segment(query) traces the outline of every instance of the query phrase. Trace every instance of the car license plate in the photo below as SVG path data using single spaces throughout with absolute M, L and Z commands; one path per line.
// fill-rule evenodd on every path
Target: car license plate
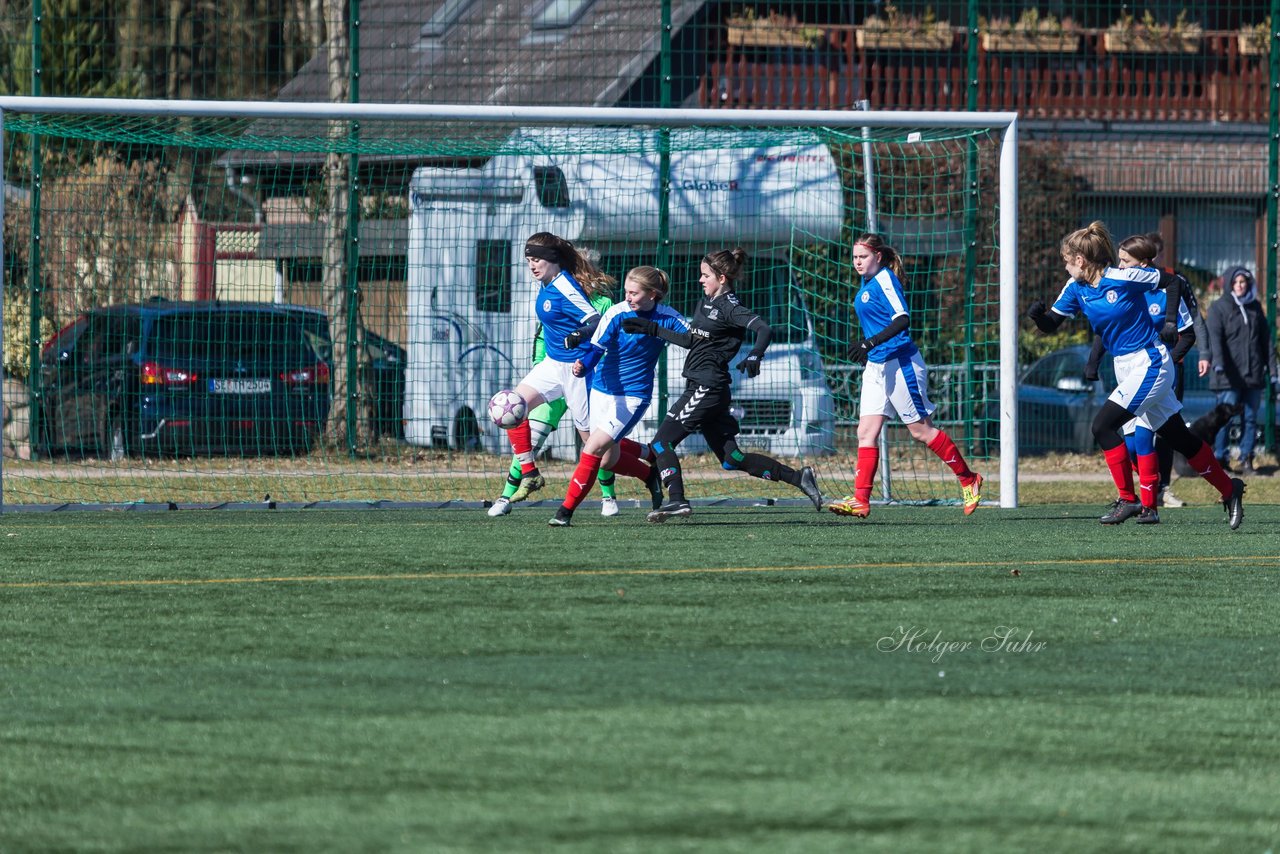
M 213 393 L 240 394 L 255 394 L 270 393 L 272 386 L 271 379 L 221 379 L 215 378 L 209 380 L 209 390 Z

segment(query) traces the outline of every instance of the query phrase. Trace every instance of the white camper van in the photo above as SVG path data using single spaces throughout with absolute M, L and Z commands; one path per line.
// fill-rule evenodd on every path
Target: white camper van
M 485 417 L 485 404 L 494 391 L 515 386 L 532 365 L 535 284 L 523 255 L 524 242 L 533 232 L 550 231 L 593 253 L 600 268 L 620 279 L 633 266 L 658 262 L 660 159 L 654 130 L 525 129 L 515 132 L 508 150 L 522 153 L 492 157 L 481 169 L 420 168 L 412 178 L 408 270 L 408 341 L 405 412 L 406 441 L 416 445 L 508 452 L 506 436 Z M 673 285 L 667 301 L 688 315 L 701 295 L 697 269 L 706 252 L 741 245 L 750 253 L 745 276 L 738 287 L 745 303 L 767 319 L 775 331 L 758 378 L 734 374 L 733 398 L 742 427 L 741 444 L 781 455 L 810 456 L 834 451 L 834 408 L 814 338 L 813 325 L 787 261 L 791 245 L 839 238 L 843 198 L 835 164 L 825 145 L 694 150 L 686 131 L 671 131 L 668 271 Z M 672 402 L 683 390 L 684 350 L 668 347 L 666 383 L 660 376 L 655 397 L 667 386 Z M 657 399 L 633 436 L 642 442 L 652 435 L 664 413 Z M 552 439 L 552 452 L 565 457 L 574 455 L 574 436 L 566 422 Z M 700 437 L 692 437 L 681 447 L 698 453 Z

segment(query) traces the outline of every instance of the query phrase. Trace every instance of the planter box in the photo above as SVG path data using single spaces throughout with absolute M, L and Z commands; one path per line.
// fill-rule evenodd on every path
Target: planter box
M 1199 34 L 1156 34 L 1141 32 L 1109 30 L 1104 35 L 1104 47 L 1107 53 L 1143 53 L 1147 54 L 1162 53 L 1166 54 L 1175 53 L 1183 54 L 1196 53 L 1200 48 L 1203 37 Z
M 988 52 L 1062 53 L 1075 53 L 1080 47 L 1080 35 L 1075 33 L 1036 33 L 1012 31 L 1003 32 L 985 32 L 980 35 L 983 49 Z
M 899 30 L 859 27 L 856 32 L 856 44 L 859 49 L 905 50 L 949 50 L 954 43 L 954 32 L 949 24 L 941 23 L 927 28 L 916 30 Z
M 815 35 L 813 27 L 789 27 L 772 24 L 746 23 L 731 23 L 726 24 L 728 43 L 733 46 L 762 47 L 813 48 L 822 43 L 822 34 Z
M 1265 33 L 1252 29 L 1238 31 L 1238 47 L 1240 55 L 1253 56 L 1264 56 L 1270 54 L 1270 33 Z

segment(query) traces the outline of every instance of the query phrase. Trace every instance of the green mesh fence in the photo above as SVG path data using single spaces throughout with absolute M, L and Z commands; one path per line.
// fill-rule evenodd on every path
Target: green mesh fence
M 671 304 L 688 313 L 699 297 L 698 266 L 706 252 L 741 245 L 751 257 L 739 292 L 776 330 L 761 377 L 734 379 L 742 446 L 816 468 L 826 493 L 852 491 L 859 369 L 846 358 L 848 343 L 860 338 L 850 303 L 858 282 L 848 256 L 853 237 L 874 225 L 905 255 L 913 333 L 932 369 L 936 419 L 968 454 L 982 461 L 994 447 L 996 383 L 996 132 L 901 128 L 553 128 L 417 122 L 94 117 L 10 113 L 5 116 L 6 175 L 41 173 L 37 192 L 8 196 L 5 209 L 5 400 L 13 406 L 15 459 L 5 460 L 5 505 L 81 502 L 479 501 L 500 495 L 511 453 L 505 436 L 485 415 L 488 397 L 517 383 L 532 363 L 535 290 L 522 251 L 529 234 L 548 230 L 574 241 L 616 280 L 637 264 L 657 264 L 672 277 Z M 909 501 L 956 500 L 960 492 L 949 470 L 897 426 L 888 430 L 892 498 Z M 693 498 L 800 499 L 792 488 L 722 471 L 696 437 L 684 444 Z M 547 497 L 559 499 L 578 451 L 568 424 L 558 427 L 542 450 Z M 682 387 L 682 357 L 673 347 L 659 374 L 655 402 L 633 436 L 643 442 Z M 648 504 L 643 484 L 618 477 L 618 498 Z M 660 213 L 660 175 L 671 181 L 667 214 Z

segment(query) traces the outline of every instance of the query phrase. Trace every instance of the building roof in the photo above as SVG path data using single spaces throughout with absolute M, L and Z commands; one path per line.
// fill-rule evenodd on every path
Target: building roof
M 534 29 L 534 18 L 544 10 L 540 4 L 446 0 L 366 0 L 362 1 L 358 66 L 360 103 L 579 106 L 657 106 L 656 65 L 661 46 L 660 4 L 654 0 L 586 0 L 579 16 L 568 27 Z M 278 101 L 329 102 L 325 51 L 323 47 L 278 94 Z M 322 153 L 236 150 L 223 155 L 219 164 L 252 168 L 320 160 Z M 706 0 L 672 0 L 673 42 L 697 37 L 689 23 L 705 18 Z M 280 120 L 263 120 L 253 123 L 247 133 L 264 136 L 322 134 L 323 126 L 315 122 L 307 126 Z M 432 155 L 390 145 L 361 156 L 361 160 L 415 160 Z M 402 140 L 409 131 L 403 127 L 366 125 L 361 128 L 362 140 L 387 136 Z M 438 12 L 461 9 L 455 21 L 435 36 L 426 34 Z M 673 56 L 702 55 L 696 51 L 675 49 Z M 679 73 L 677 80 L 692 80 L 696 86 L 697 74 Z M 675 92 L 677 105 L 691 93 Z

